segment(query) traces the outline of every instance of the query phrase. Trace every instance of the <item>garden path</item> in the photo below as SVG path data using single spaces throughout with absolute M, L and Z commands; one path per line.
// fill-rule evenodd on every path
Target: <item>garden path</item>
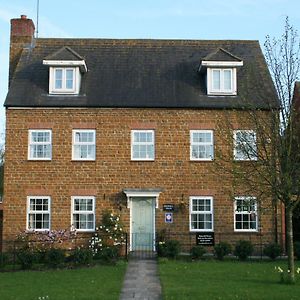
M 127 300 L 131 299 L 142 300 L 161 300 L 161 286 L 160 281 L 158 275 L 158 267 L 156 258 L 141 259 L 137 258 L 133 258 L 129 260 L 121 293 L 120 300 Z

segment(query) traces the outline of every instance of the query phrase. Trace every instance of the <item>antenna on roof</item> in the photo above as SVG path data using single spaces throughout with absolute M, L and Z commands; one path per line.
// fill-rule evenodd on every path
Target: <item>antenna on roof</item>
M 39 0 L 37 0 L 37 16 L 36 17 L 37 21 L 36 34 L 36 38 L 38 38 L 39 30 Z

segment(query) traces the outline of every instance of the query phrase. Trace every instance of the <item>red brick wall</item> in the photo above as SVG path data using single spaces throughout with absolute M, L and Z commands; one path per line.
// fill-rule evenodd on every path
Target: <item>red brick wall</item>
M 32 194 L 51 196 L 51 221 L 52 229 L 69 228 L 71 220 L 71 195 L 96 195 L 96 222 L 100 222 L 102 212 L 106 209 L 111 209 L 121 214 L 122 221 L 129 231 L 129 210 L 124 205 L 120 212 L 118 200 L 126 201 L 125 196 L 121 190 L 125 188 L 164 188 L 159 198 L 159 207 L 156 211 L 156 231 L 166 227 L 162 207 L 163 203 L 173 203 L 177 205 L 183 201 L 186 205 L 186 210 L 174 213 L 174 224 L 166 226 L 173 232 L 189 233 L 189 213 L 188 209 L 189 195 L 212 195 L 214 199 L 214 229 L 217 240 L 223 235 L 232 240 L 239 239 L 243 234 L 233 232 L 234 224 L 232 190 L 232 184 L 228 177 L 220 170 L 220 160 L 216 155 L 214 162 L 190 162 L 190 142 L 189 129 L 214 129 L 215 153 L 228 151 L 232 152 L 232 140 L 228 141 L 218 130 L 217 123 L 224 118 L 235 123 L 234 128 L 237 122 L 234 112 L 225 112 L 214 110 L 121 109 L 24 109 L 20 110 L 8 109 L 7 114 L 6 139 L 4 225 L 4 239 L 12 239 L 17 233 L 26 228 L 26 197 Z M 89 128 L 91 123 L 96 130 L 96 161 L 72 161 L 72 128 Z M 131 146 L 130 141 L 130 130 L 145 128 L 155 129 L 155 161 L 130 161 Z M 43 128 L 52 128 L 52 161 L 28 161 L 28 129 Z M 273 233 L 274 218 L 271 209 L 265 209 L 260 216 L 261 233 Z M 243 235 L 256 235 L 250 232 Z M 247 128 L 244 123 L 240 128 Z M 264 207 L 271 206 L 265 202 Z M 273 237 L 268 234 L 268 240 Z

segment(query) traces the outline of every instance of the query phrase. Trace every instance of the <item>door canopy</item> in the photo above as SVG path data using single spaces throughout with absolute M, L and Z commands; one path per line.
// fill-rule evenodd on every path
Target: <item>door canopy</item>
M 163 190 L 162 188 L 144 189 L 135 189 L 131 188 L 133 189 L 123 189 L 123 191 L 126 195 L 127 199 L 127 205 L 128 209 L 130 206 L 130 202 L 131 198 L 141 197 L 154 198 L 155 198 L 156 206 L 157 209 L 158 207 L 158 198 L 160 194 Z

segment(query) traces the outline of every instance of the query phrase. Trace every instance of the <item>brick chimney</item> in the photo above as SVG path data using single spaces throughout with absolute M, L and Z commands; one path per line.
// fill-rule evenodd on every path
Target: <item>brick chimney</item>
M 22 52 L 23 48 L 29 48 L 33 46 L 34 40 L 35 25 L 31 19 L 27 19 L 27 15 L 21 15 L 21 17 L 16 19 L 11 19 L 10 47 L 9 75 L 9 86 L 14 73 Z

